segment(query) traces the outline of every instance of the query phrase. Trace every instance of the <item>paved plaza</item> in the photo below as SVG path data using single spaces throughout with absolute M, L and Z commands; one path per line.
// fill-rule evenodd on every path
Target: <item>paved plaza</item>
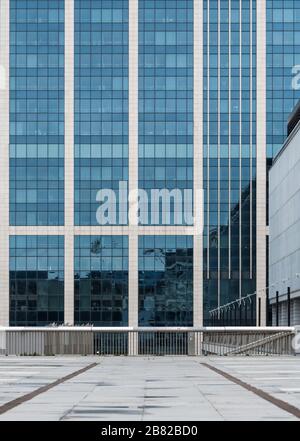
M 201 357 L 196 358 L 190 357 L 57 357 L 0 357 L 0 420 L 55 420 L 108 421 L 112 420 L 133 421 L 153 421 L 216 420 L 298 420 L 297 416 L 240 385 L 235 383 L 220 373 L 226 373 L 268 394 L 293 408 L 300 409 L 300 357 L 285 357 L 281 358 L 265 357 L 253 358 L 249 357 L 231 358 Z M 60 379 L 63 380 L 36 395 L 27 395 Z M 213 371 L 204 364 L 217 368 L 221 372 Z M 72 378 L 63 379 L 76 372 Z M 77 372 L 87 367 L 84 372 Z

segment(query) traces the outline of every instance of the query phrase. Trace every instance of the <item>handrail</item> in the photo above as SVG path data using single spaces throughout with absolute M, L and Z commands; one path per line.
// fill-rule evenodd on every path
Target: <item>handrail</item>
M 79 355 L 128 355 L 132 356 L 141 355 L 192 355 L 196 356 L 208 353 L 214 348 L 213 353 L 223 356 L 238 351 L 246 352 L 257 346 L 264 348 L 266 354 L 275 352 L 265 345 L 282 336 L 282 343 L 277 351 L 279 355 L 289 355 L 293 353 L 293 349 L 290 337 L 300 331 L 295 327 L 266 327 L 262 328 L 252 327 L 201 327 L 197 328 L 187 327 L 106 327 L 81 326 L 77 327 L 64 326 L 48 327 L 0 327 L 0 354 L 5 355 L 64 355 L 68 354 Z M 287 336 L 288 343 L 283 342 Z
M 86 331 L 101 332 L 129 332 L 133 331 L 140 332 L 217 332 L 268 332 L 286 332 L 290 331 L 292 332 L 296 331 L 296 327 L 135 327 L 107 327 L 85 326 L 51 326 L 47 327 L 0 327 L 0 331 L 34 331 L 38 332 L 43 331 L 63 331 L 69 331 L 82 332 Z

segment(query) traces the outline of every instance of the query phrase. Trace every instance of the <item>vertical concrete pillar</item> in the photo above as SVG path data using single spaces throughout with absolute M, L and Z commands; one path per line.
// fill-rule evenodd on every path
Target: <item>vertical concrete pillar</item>
M 65 3 L 65 271 L 64 269 L 65 281 L 64 322 L 70 324 L 74 324 L 74 0 L 67 0 Z
M 257 297 L 261 299 L 261 326 L 266 326 L 266 239 L 267 231 L 266 206 L 267 202 L 266 187 L 267 174 L 266 167 L 266 0 L 259 0 L 257 3 L 257 181 L 256 190 L 257 216 L 256 220 L 257 224 L 256 256 L 257 292 Z
M 9 0 L 1 0 L 0 5 L 0 175 L 1 179 L 0 192 L 1 207 L 0 214 L 0 326 L 9 326 Z
M 194 262 L 193 283 L 193 323 L 194 327 L 199 327 L 203 326 L 203 212 L 204 208 L 203 201 L 203 6 L 202 2 L 196 1 L 194 3 L 194 214 L 195 218 L 194 233 L 194 254 L 193 258 Z
M 131 230 L 129 234 L 129 278 L 128 289 L 129 299 L 128 326 L 135 328 L 138 326 L 138 236 L 137 232 L 135 233 Z
M 129 191 L 132 197 L 138 188 L 138 0 L 130 0 L 129 3 Z M 128 323 L 130 327 L 138 327 L 138 233 L 137 218 L 130 218 L 129 237 L 129 310 Z M 137 338 L 133 337 L 133 341 L 131 347 L 132 354 L 137 354 Z M 135 203 L 134 198 L 130 202 Z

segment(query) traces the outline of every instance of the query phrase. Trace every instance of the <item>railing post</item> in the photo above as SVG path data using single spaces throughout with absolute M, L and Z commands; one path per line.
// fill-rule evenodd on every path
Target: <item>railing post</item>
M 278 328 L 279 324 L 279 293 L 280 292 L 276 291 L 276 325 Z
M 287 313 L 288 323 L 288 327 L 292 326 L 291 325 L 291 298 L 290 287 L 288 287 L 287 292 Z
M 8 355 L 7 352 L 6 335 L 7 331 L 5 330 L 1 331 L 0 332 L 0 354 L 3 355 Z
M 187 342 L 188 340 L 187 355 L 190 356 L 198 356 L 202 355 L 202 350 L 203 334 L 202 332 L 198 330 L 194 330 L 187 333 Z M 184 354 L 179 354 L 182 355 Z
M 128 356 L 137 356 L 138 354 L 138 331 L 129 331 L 128 334 Z

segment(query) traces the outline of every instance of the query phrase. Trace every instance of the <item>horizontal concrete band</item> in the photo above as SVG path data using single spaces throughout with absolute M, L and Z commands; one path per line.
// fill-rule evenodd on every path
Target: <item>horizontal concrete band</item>
M 162 226 L 156 225 L 158 226 L 76 226 L 72 227 L 72 234 L 77 235 L 129 235 L 133 233 L 140 235 L 198 235 L 198 232 L 195 233 L 195 228 L 192 226 Z M 8 230 L 10 235 L 65 235 L 70 234 L 70 227 L 66 226 L 29 226 L 25 227 L 21 226 L 20 227 L 10 226 Z

